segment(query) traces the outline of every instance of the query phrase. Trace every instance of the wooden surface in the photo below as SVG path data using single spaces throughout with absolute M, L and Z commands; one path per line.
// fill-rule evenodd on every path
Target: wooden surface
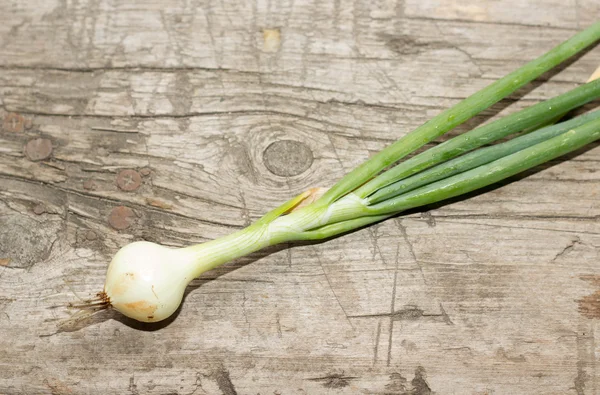
M 600 13 L 598 0 L 406 1 L 199 1 L 5 0 L 0 3 L 0 289 L 0 394 L 600 394 L 600 146 L 595 144 L 564 161 L 559 160 L 481 194 L 409 214 L 323 244 L 282 246 L 236 261 L 193 282 L 176 319 L 152 327 L 137 324 L 109 311 L 78 322 L 64 321 L 73 313 L 64 306 L 101 290 L 107 263 L 120 246 L 141 238 L 177 247 L 203 241 L 237 230 L 286 199 L 314 186 L 327 186 L 375 152 L 459 100 L 547 50 L 594 21 Z M 522 90 L 456 132 L 566 91 L 585 81 L 600 62 L 600 48 L 594 48 L 563 69 Z M 126 168 L 138 173 L 119 174 Z

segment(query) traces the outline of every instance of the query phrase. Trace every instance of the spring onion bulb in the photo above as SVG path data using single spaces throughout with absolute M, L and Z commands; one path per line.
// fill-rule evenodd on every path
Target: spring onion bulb
M 448 109 L 386 148 L 348 174 L 325 192 L 321 189 L 309 190 L 285 203 L 246 228 L 224 237 L 190 247 L 175 249 L 144 241 L 134 242 L 119 250 L 108 267 L 104 289 L 90 305 L 111 307 L 129 317 L 144 322 L 154 322 L 166 319 L 178 309 L 186 287 L 192 279 L 222 264 L 274 244 L 300 240 L 320 240 L 336 236 L 385 219 L 409 209 L 433 203 L 469 192 L 491 184 L 575 150 L 600 138 L 600 110 L 555 124 L 566 113 L 600 97 L 600 79 L 591 78 L 589 82 L 561 95 L 465 133 L 401 162 L 402 158 L 469 119 L 600 39 L 600 21 L 546 53 Z M 497 144 L 491 143 L 518 133 L 519 137 Z

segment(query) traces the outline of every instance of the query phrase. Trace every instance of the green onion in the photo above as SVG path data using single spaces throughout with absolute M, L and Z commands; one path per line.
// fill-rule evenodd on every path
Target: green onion
M 395 188 L 388 188 L 385 193 L 379 189 L 407 176 L 418 172 L 435 164 L 448 160 L 465 152 L 539 124 L 547 120 L 551 120 L 557 113 L 561 115 L 592 100 L 600 95 L 600 80 L 596 80 L 557 97 L 540 103 L 481 127 L 470 131 L 447 141 L 403 162 L 359 188 L 355 194 L 363 198 L 377 190 L 381 196 L 392 196 Z
M 300 240 L 324 240 L 381 221 L 409 209 L 437 202 L 466 193 L 499 181 L 579 148 L 600 138 L 600 110 L 555 125 L 542 127 L 553 123 L 571 110 L 600 97 L 600 81 L 592 81 L 559 96 L 463 134 L 398 164 L 407 155 L 469 119 L 588 46 L 600 39 L 600 21 L 540 57 L 460 102 L 386 148 L 344 177 L 318 199 L 318 189 L 309 190 L 285 203 L 246 228 L 224 237 L 186 248 L 174 249 L 148 242 L 134 242 L 119 250 L 109 265 L 104 290 L 88 304 L 94 309 L 110 306 L 127 316 L 143 322 L 161 321 L 172 315 L 180 305 L 186 285 L 197 276 L 222 264 L 274 244 Z M 509 141 L 481 148 L 485 145 L 519 132 L 526 133 Z
M 551 138 L 486 164 L 417 189 L 410 192 L 368 207 L 370 212 L 375 215 L 400 212 L 412 208 L 433 203 L 476 190 L 499 181 L 573 151 L 600 138 L 600 117 L 575 128 Z
M 559 135 L 573 128 L 600 117 L 600 110 L 592 113 L 586 114 L 556 125 L 546 127 L 522 136 L 510 140 L 504 143 L 480 149 L 458 157 L 405 179 L 398 181 L 393 184 L 385 186 L 366 198 L 369 205 L 375 204 L 400 194 L 405 193 L 416 188 L 450 176 L 463 172 L 521 150 L 530 146 Z M 466 142 L 465 147 L 470 143 Z
M 379 172 L 424 145 L 471 118 L 515 91 L 521 87 L 595 42 L 600 38 L 600 21 L 591 26 L 548 52 L 476 93 L 449 109 L 441 113 L 423 125 L 384 149 L 348 174 L 333 187 L 328 192 L 322 199 L 322 204 L 328 204 L 363 184 Z

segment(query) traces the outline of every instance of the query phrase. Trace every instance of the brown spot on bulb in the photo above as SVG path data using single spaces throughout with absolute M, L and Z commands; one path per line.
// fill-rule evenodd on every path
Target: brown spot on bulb
M 135 273 L 127 272 L 122 276 L 120 276 L 119 280 L 113 286 L 111 290 L 111 294 L 115 297 L 119 296 L 124 294 L 131 285 L 131 281 L 134 281 L 135 277 Z
M 147 302 L 142 300 L 136 302 L 124 303 L 123 305 L 126 309 L 131 311 L 137 313 L 145 314 L 146 316 L 151 315 L 157 310 L 158 306 L 154 304 L 150 304 Z

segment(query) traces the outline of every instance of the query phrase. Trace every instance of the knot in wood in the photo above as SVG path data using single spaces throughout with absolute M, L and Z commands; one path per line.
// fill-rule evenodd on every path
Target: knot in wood
M 276 175 L 285 177 L 294 176 L 302 173 L 308 169 L 313 164 L 313 153 L 307 145 L 301 142 L 290 140 L 281 140 L 273 143 L 268 146 L 263 153 L 263 157 L 265 165 L 270 172 Z
M 53 148 L 52 143 L 49 139 L 42 138 L 38 138 L 29 141 L 25 147 L 25 152 L 28 158 L 32 161 L 39 161 L 44 160 L 50 157 L 52 153 Z

